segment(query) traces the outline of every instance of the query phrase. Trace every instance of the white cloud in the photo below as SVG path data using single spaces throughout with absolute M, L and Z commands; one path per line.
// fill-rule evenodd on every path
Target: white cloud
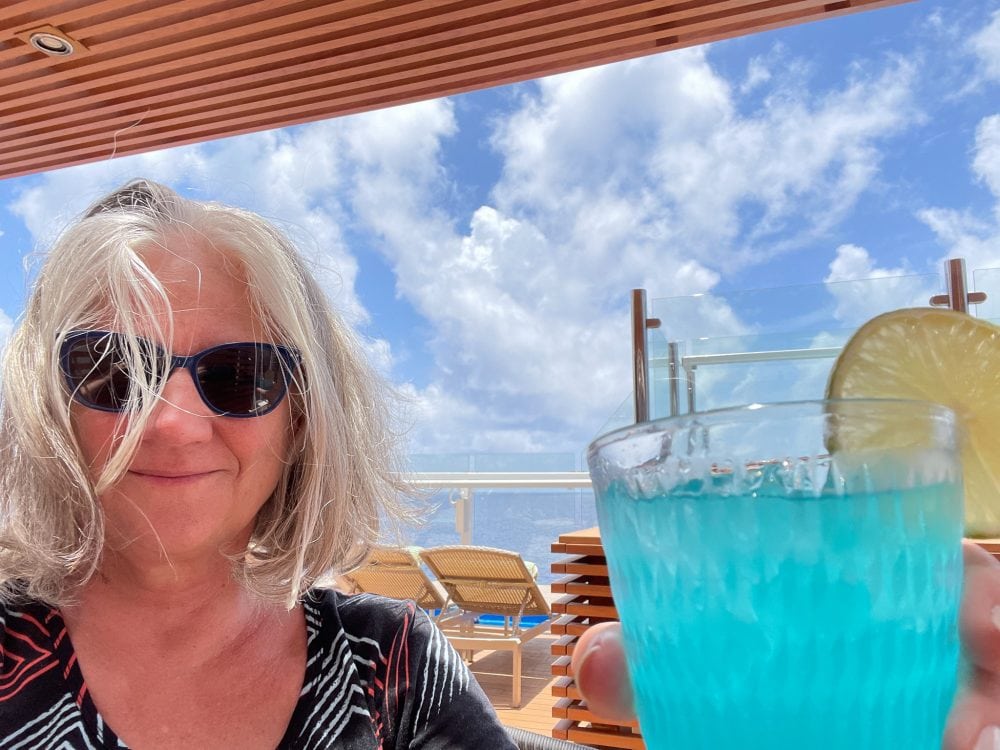
M 744 80 L 740 86 L 740 93 L 746 95 L 757 89 L 762 85 L 768 83 L 772 77 L 769 64 L 764 60 L 760 58 L 753 58 L 748 65 L 746 75 Z
M 575 443 L 577 436 L 560 432 L 558 425 L 547 419 L 533 420 L 521 410 L 511 410 L 468 398 L 467 394 L 449 391 L 436 383 L 419 390 L 405 383 L 400 390 L 409 403 L 407 421 L 411 427 L 408 436 L 411 445 L 421 452 L 442 453 L 549 453 L 561 450 L 578 451 L 586 446 Z
M 866 249 L 855 245 L 845 244 L 836 248 L 836 256 L 829 266 L 830 271 L 825 280 L 827 290 L 836 300 L 835 318 L 846 328 L 856 326 L 881 313 L 897 308 L 927 305 L 929 298 L 940 290 L 935 280 L 931 275 L 917 275 L 905 264 L 892 268 L 879 268 Z
M 159 151 L 58 170 L 42 175 L 21 192 L 10 207 L 11 213 L 20 216 L 38 248 L 45 247 L 92 202 L 108 191 L 134 177 L 148 176 L 172 185 L 189 175 L 205 175 L 206 168 L 201 147 L 187 147 L 168 151 Z
M 635 214 L 632 206 L 612 194 L 603 206 L 573 220 L 584 227 L 579 236 L 589 238 L 589 246 L 578 246 L 561 236 L 551 237 L 524 212 L 507 212 L 483 205 L 471 216 L 466 234 L 458 231 L 436 202 L 441 186 L 440 150 L 432 145 L 453 132 L 450 109 L 425 122 L 435 137 L 424 146 L 398 155 L 367 146 L 380 137 L 376 130 L 361 127 L 352 135 L 353 152 L 363 155 L 352 190 L 357 216 L 376 230 L 396 271 L 399 291 L 436 327 L 433 345 L 438 373 L 431 385 L 419 392 L 410 389 L 427 430 L 415 429 L 414 440 L 426 449 L 447 450 L 461 434 L 460 443 L 486 450 L 534 450 L 545 444 L 551 450 L 580 450 L 630 383 L 628 319 L 624 305 L 630 286 L 642 283 L 651 270 L 634 258 L 620 282 L 605 278 L 620 273 L 614 236 L 626 238 Z M 667 292 L 698 291 L 714 285 L 718 277 L 696 262 L 673 263 L 675 256 L 669 255 L 674 281 L 664 287 Z
M 875 268 L 871 257 L 864 248 L 849 244 L 843 244 L 836 249 L 836 258 L 830 263 L 830 274 L 825 278 L 826 283 L 850 280 L 871 278 L 873 274 L 890 275 L 892 271 L 881 271 Z M 898 272 L 906 272 L 902 269 L 897 269 Z
M 897 60 L 870 77 L 856 76 L 841 89 L 814 96 L 798 72 L 775 82 L 761 111 L 741 117 L 729 85 L 712 68 L 703 49 L 693 49 L 543 80 L 537 97 L 532 97 L 501 127 L 495 140 L 505 159 L 504 177 L 495 192 L 499 205 L 534 218 L 548 236 L 578 225 L 579 216 L 621 216 L 619 246 L 657 244 L 684 247 L 686 257 L 730 268 L 794 249 L 839 222 L 878 175 L 878 141 L 899 131 L 917 117 L 912 101 L 913 65 Z M 585 243 L 590 235 L 581 233 L 577 243 Z
M 14 321 L 4 310 L 0 310 L 0 351 L 3 351 L 12 332 L 14 325 Z
M 414 109 L 400 108 L 377 128 L 359 121 L 348 140 L 359 164 L 351 189 L 356 216 L 383 239 L 383 249 L 397 275 L 397 289 L 434 327 L 435 374 L 429 386 L 408 391 L 423 414 L 413 440 L 426 449 L 445 450 L 458 444 L 484 450 L 580 449 L 627 394 L 631 381 L 627 301 L 630 288 L 643 287 L 659 298 L 711 291 L 724 271 L 774 253 L 770 239 L 791 228 L 805 236 L 820 233 L 852 206 L 877 175 L 877 140 L 903 128 L 913 115 L 910 90 L 913 69 L 900 61 L 816 99 L 803 87 L 775 82 L 769 106 L 750 116 L 740 116 L 732 87 L 713 70 L 703 50 L 694 49 L 546 79 L 522 88 L 516 109 L 498 119 L 493 144 L 502 162 L 502 177 L 493 190 L 493 201 L 475 211 L 466 225 L 441 211 L 440 195 L 448 189 L 440 158 L 442 142 L 454 132 L 453 112 L 445 103 L 428 103 L 435 115 L 413 121 Z M 741 334 L 747 329 L 722 298 L 710 294 L 664 319 L 664 335 L 673 339 Z M 393 147 L 390 133 L 417 123 L 427 133 L 405 152 Z
M 148 153 L 64 169 L 42 175 L 19 194 L 9 209 L 23 220 L 37 248 L 48 247 L 62 229 L 74 220 L 92 201 L 132 178 L 147 177 L 186 191 L 193 197 L 235 203 L 269 216 L 291 233 L 313 263 L 321 282 L 346 316 L 353 321 L 365 320 L 367 314 L 354 293 L 357 260 L 346 250 L 338 228 L 343 214 L 333 196 L 339 188 L 337 162 L 338 143 L 327 123 L 295 129 L 265 132 L 204 145 Z
M 1000 9 L 993 12 L 990 22 L 984 27 L 970 37 L 967 45 L 968 49 L 977 59 L 979 66 L 978 79 L 989 81 L 1000 81 Z
M 391 346 L 389 342 L 384 339 L 374 339 L 366 337 L 361 337 L 361 345 L 367 359 L 371 364 L 384 378 L 391 378 L 394 360 Z
M 786 311 L 780 320 L 767 324 L 756 318 L 753 326 L 746 326 L 744 335 L 703 342 L 701 346 L 711 345 L 714 353 L 790 349 L 840 348 L 859 325 L 876 315 L 895 308 L 926 305 L 930 296 L 940 290 L 935 275 L 915 275 L 905 263 L 891 268 L 879 266 L 865 248 L 850 244 L 838 246 L 823 284 L 763 291 L 750 306 L 760 307 L 763 318 L 768 308 Z M 697 375 L 698 407 L 704 409 L 761 401 L 818 399 L 823 397 L 833 357 L 809 358 L 795 360 L 764 361 L 699 368 Z M 748 294 L 738 293 L 729 300 L 739 309 L 739 298 Z
M 975 154 L 972 164 L 974 172 L 981 181 L 985 183 L 997 200 L 997 214 L 1000 218 L 1000 114 L 984 118 L 977 127 L 975 143 Z
M 934 207 L 919 211 L 918 216 L 934 233 L 939 241 L 946 249 L 945 257 L 960 257 L 966 259 L 968 272 L 980 269 L 994 269 L 1000 267 L 1000 114 L 984 118 L 977 127 L 972 160 L 973 173 L 990 191 L 994 200 L 993 215 L 986 218 L 970 210 L 958 210 L 950 208 Z M 990 317 L 997 317 L 1000 312 L 1000 300 L 992 299 L 979 309 Z M 987 273 L 991 285 L 1000 285 L 1000 271 Z M 995 292 L 992 297 L 1000 297 Z

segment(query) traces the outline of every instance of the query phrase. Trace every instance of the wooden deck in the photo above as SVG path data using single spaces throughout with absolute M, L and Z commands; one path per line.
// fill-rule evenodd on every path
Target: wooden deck
M 551 737 L 553 727 L 557 720 L 552 715 L 552 709 L 556 699 L 552 696 L 551 685 L 555 678 L 551 675 L 551 646 L 557 638 L 547 634 L 534 637 L 522 649 L 522 706 L 516 710 L 511 708 L 512 676 L 512 655 L 508 652 L 479 652 L 470 667 L 504 724 L 525 729 Z

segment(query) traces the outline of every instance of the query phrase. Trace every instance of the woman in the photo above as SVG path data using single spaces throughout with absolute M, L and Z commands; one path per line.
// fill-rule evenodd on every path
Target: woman
M 8 344 L 3 368 L 0 491 L 3 667 L 0 671 L 0 748 L 502 748 L 513 747 L 468 669 L 424 614 L 410 605 L 370 596 L 347 597 L 312 587 L 319 577 L 351 569 L 364 558 L 383 521 L 407 516 L 385 421 L 384 400 L 353 339 L 287 240 L 263 219 L 238 209 L 189 201 L 152 182 L 138 180 L 102 199 L 59 239 L 41 269 L 22 322 Z

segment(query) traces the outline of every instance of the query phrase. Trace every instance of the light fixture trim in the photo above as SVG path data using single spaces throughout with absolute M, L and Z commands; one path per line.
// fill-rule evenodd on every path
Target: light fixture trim
M 30 36 L 29 41 L 35 48 L 44 53 L 53 56 L 68 56 L 74 53 L 74 46 L 71 41 L 63 37 L 53 34 L 45 32 L 36 32 Z
M 73 56 L 78 56 L 89 51 L 86 46 L 57 27 L 49 24 L 44 24 L 16 33 L 15 36 L 47 56 L 59 58 L 67 58 Z

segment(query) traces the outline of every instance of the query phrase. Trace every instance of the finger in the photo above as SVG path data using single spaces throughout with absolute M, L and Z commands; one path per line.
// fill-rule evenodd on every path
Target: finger
M 950 714 L 942 746 L 943 750 L 1000 750 L 1000 684 L 995 676 L 976 671 L 973 676 L 969 685 L 962 689 Z
M 943 744 L 944 750 L 1000 750 L 1000 679 L 1000 564 L 990 554 L 973 542 L 966 541 L 963 546 L 965 573 L 960 625 L 964 656 L 969 665 L 968 682 L 961 689 L 949 718 Z
M 629 681 L 619 623 L 602 623 L 588 628 L 578 642 L 572 654 L 571 667 L 577 685 L 592 712 L 608 720 L 619 721 L 629 721 L 635 718 L 631 687 Z
M 969 663 L 987 674 L 1000 675 L 1000 564 L 991 554 L 972 542 L 966 541 L 963 546 L 965 565 L 964 589 L 960 619 L 960 629 L 965 657 Z

